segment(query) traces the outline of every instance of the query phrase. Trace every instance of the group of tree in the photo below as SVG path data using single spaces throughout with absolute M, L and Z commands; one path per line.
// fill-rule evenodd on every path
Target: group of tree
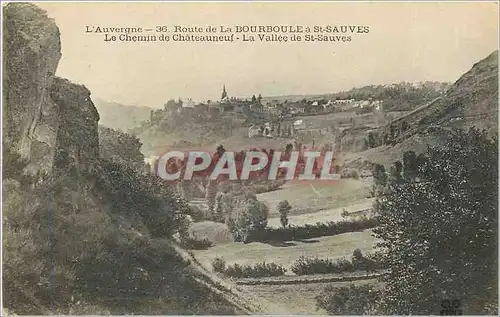
M 403 163 L 396 162 L 388 174 L 380 164 L 374 167 L 375 183 L 385 189 L 377 198 L 375 209 L 379 224 L 373 233 L 381 241 L 379 246 L 384 253 L 384 263 L 391 269 L 384 279 L 384 287 L 379 290 L 353 286 L 328 293 L 318 299 L 318 305 L 332 314 L 366 314 L 373 313 L 389 315 L 427 314 L 438 314 L 445 300 L 458 302 L 463 313 L 477 315 L 498 313 L 498 150 L 498 137 L 489 138 L 486 132 L 471 127 L 468 131 L 456 130 L 449 132 L 439 145 L 429 146 L 426 152 L 418 156 L 413 152 L 407 152 L 403 157 Z
M 102 157 L 96 159 L 92 168 L 83 170 L 78 178 L 64 170 L 53 171 L 42 178 L 26 175 L 27 161 L 22 159 L 10 144 L 4 144 L 3 229 L 4 263 L 3 296 L 8 309 L 19 314 L 89 314 L 123 314 L 133 312 L 141 313 L 166 314 L 194 313 L 198 311 L 233 313 L 229 305 L 195 280 L 189 266 L 175 251 L 171 243 L 173 236 L 181 230 L 188 206 L 171 186 L 154 176 L 143 174 L 134 164 L 142 160 L 137 151 L 139 145 L 134 137 L 102 128 L 103 132 L 101 146 Z M 170 298 L 168 302 L 156 305 L 160 298 Z M 222 310 L 216 308 L 220 304 Z

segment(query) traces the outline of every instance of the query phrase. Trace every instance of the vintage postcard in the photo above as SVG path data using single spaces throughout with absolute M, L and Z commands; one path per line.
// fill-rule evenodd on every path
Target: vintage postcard
M 427 2 L 157 2 L 32 2 L 3 2 L 2 11 L 2 315 L 498 315 L 498 87 L 499 1 Z

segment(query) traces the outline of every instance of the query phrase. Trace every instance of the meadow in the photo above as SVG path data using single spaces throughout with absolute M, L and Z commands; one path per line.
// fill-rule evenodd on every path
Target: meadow
M 324 220 L 331 214 L 335 219 L 339 208 L 343 207 L 352 209 L 351 205 L 363 204 L 364 207 L 368 202 L 372 181 L 371 177 L 358 180 L 352 179 L 343 179 L 336 181 L 323 181 L 319 180 L 311 181 L 295 181 L 285 184 L 281 190 L 256 195 L 258 200 L 267 204 L 270 210 L 269 218 L 280 217 L 277 208 L 278 204 L 283 200 L 288 200 L 292 208 L 290 215 L 292 216 L 305 214 L 322 211 L 326 212 Z
M 334 236 L 324 237 L 299 241 L 272 243 L 262 243 L 256 242 L 245 244 L 238 242 L 230 242 L 216 245 L 206 250 L 194 250 L 194 255 L 203 266 L 211 271 L 212 267 L 212 261 L 217 257 L 221 257 L 229 264 L 253 265 L 263 261 L 276 263 L 283 266 L 288 269 L 287 274 L 293 274 L 289 269 L 294 262 L 301 256 L 337 259 L 337 258 L 346 257 L 350 258 L 354 250 L 358 248 L 365 254 L 374 251 L 374 247 L 376 240 L 372 235 L 372 230 L 368 229 L 361 232 L 352 232 Z

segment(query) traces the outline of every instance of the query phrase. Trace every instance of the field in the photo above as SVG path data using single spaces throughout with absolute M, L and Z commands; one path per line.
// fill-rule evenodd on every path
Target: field
M 354 232 L 342 234 L 334 236 L 315 238 L 301 241 L 285 242 L 274 244 L 260 243 L 256 242 L 247 244 L 237 242 L 233 242 L 217 245 L 207 250 L 202 250 L 194 251 L 195 256 L 204 267 L 211 270 L 211 264 L 213 259 L 218 256 L 221 257 L 230 264 L 255 264 L 264 261 L 277 263 L 289 269 L 295 260 L 301 256 L 325 258 L 338 258 L 346 256 L 350 258 L 354 249 L 360 248 L 363 253 L 372 252 L 376 241 L 372 234 L 372 229 L 359 232 Z
M 302 226 L 308 224 L 313 225 L 319 222 L 323 223 L 327 222 L 332 221 L 338 222 L 344 219 L 341 214 L 345 210 L 350 213 L 352 213 L 363 210 L 366 210 L 372 207 L 373 200 L 368 198 L 354 204 L 350 204 L 343 207 L 321 210 L 320 211 L 302 214 L 292 214 L 289 218 L 289 225 Z M 281 227 L 280 219 L 276 213 L 273 213 L 271 217 L 274 217 L 268 219 L 268 227 Z
M 295 285 L 265 285 L 237 286 L 237 288 L 248 293 L 258 294 L 262 300 L 260 304 L 265 307 L 268 314 L 303 314 L 326 315 L 326 312 L 316 307 L 316 302 L 315 297 L 319 295 L 327 286 L 332 285 L 337 288 L 346 287 L 353 283 L 357 285 L 375 284 L 377 288 L 383 285 L 376 279 L 351 282 L 322 283 Z M 272 305 L 275 303 L 280 303 L 277 305 Z
M 336 181 L 295 181 L 291 183 L 287 183 L 281 190 L 259 194 L 258 199 L 266 203 L 270 209 L 270 217 L 279 217 L 277 206 L 281 200 L 288 200 L 292 207 L 291 215 L 301 215 L 314 212 L 332 210 L 332 220 L 337 217 L 338 208 L 345 207 L 355 204 L 368 204 L 368 198 L 372 181 L 370 177 L 358 180 L 350 179 L 343 179 Z
M 275 277 L 280 284 L 289 278 L 296 278 L 291 270 L 293 264 L 300 256 L 336 259 L 343 257 L 351 259 L 353 251 L 359 248 L 364 254 L 373 252 L 377 241 L 372 234 L 372 229 L 299 241 L 269 242 L 264 243 L 256 242 L 246 244 L 239 242 L 234 242 L 231 234 L 225 224 L 203 221 L 191 225 L 191 233 L 200 238 L 206 237 L 214 243 L 214 247 L 204 250 L 193 250 L 192 254 L 203 268 L 212 274 L 212 260 L 220 256 L 229 264 L 252 265 L 265 261 L 281 265 L 287 269 L 286 276 Z M 269 207 L 268 227 L 281 227 L 277 205 L 286 199 L 292 207 L 288 217 L 290 225 L 299 226 L 343 220 L 342 211 L 353 213 L 370 210 L 373 204 L 370 192 L 374 181 L 371 177 L 355 179 L 343 179 L 335 181 L 302 181 L 296 180 L 288 182 L 279 190 L 258 194 L 257 199 Z M 347 286 L 352 283 L 359 285 L 368 283 L 381 285 L 378 279 L 371 278 L 349 282 L 327 282 L 322 277 L 319 281 L 287 285 L 237 285 L 235 281 L 227 280 L 231 287 L 245 294 L 253 304 L 259 305 L 265 314 L 326 314 L 316 307 L 316 298 L 328 284 L 337 287 Z M 356 117 L 360 124 L 366 127 L 375 127 L 377 123 L 374 116 L 370 114 L 357 116 L 353 113 L 338 113 L 325 115 L 296 117 L 292 120 L 304 119 L 309 129 L 322 129 L 322 136 L 333 139 L 333 134 L 325 129 L 333 127 L 340 130 L 350 127 L 349 118 Z M 282 147 L 293 140 L 289 139 L 246 138 L 243 127 L 240 135 L 231 137 L 220 142 L 228 150 L 239 150 L 243 148 L 273 148 Z M 353 159 L 344 151 L 340 164 L 346 162 L 344 158 Z M 362 139 L 365 132 L 360 130 L 358 138 Z M 354 159 L 362 159 L 364 154 L 360 153 Z M 305 279 L 321 277 L 321 276 L 304 276 Z M 212 144 L 210 148 L 215 148 L 217 144 Z

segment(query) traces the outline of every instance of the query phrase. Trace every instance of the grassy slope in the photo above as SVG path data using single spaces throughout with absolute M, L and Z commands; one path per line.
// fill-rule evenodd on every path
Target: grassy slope
M 237 242 L 233 242 L 217 245 L 207 250 L 194 251 L 197 258 L 204 267 L 211 269 L 211 263 L 214 258 L 218 256 L 222 257 L 230 264 L 236 263 L 241 264 L 253 264 L 265 261 L 280 264 L 288 268 L 302 255 L 307 257 L 334 258 L 338 258 L 346 256 L 351 256 L 354 249 L 359 248 L 365 253 L 372 252 L 376 241 L 372 234 L 372 229 L 359 232 L 354 232 L 308 240 L 303 242 L 296 241 L 292 242 L 279 243 L 274 246 L 266 243 L 253 243 L 245 244 Z
M 316 307 L 316 302 L 315 297 L 321 293 L 325 287 L 332 285 L 339 288 L 348 286 L 352 283 L 356 285 L 375 284 L 379 287 L 383 285 L 376 278 L 371 280 L 362 280 L 353 282 L 322 283 L 295 285 L 253 285 L 237 286 L 242 290 L 258 294 L 264 299 L 269 302 L 280 303 L 286 303 L 285 309 L 280 310 L 278 305 L 277 307 L 269 306 L 268 314 L 303 314 L 326 315 L 326 312 Z
M 362 180 L 346 179 L 331 182 L 318 180 L 305 182 L 297 181 L 287 184 L 280 190 L 257 195 L 258 199 L 266 203 L 270 209 L 270 217 L 279 217 L 277 210 L 277 206 L 281 200 L 288 200 L 292 207 L 290 215 L 298 215 L 343 207 L 357 203 L 365 203 L 368 195 L 372 180 L 367 178 Z

